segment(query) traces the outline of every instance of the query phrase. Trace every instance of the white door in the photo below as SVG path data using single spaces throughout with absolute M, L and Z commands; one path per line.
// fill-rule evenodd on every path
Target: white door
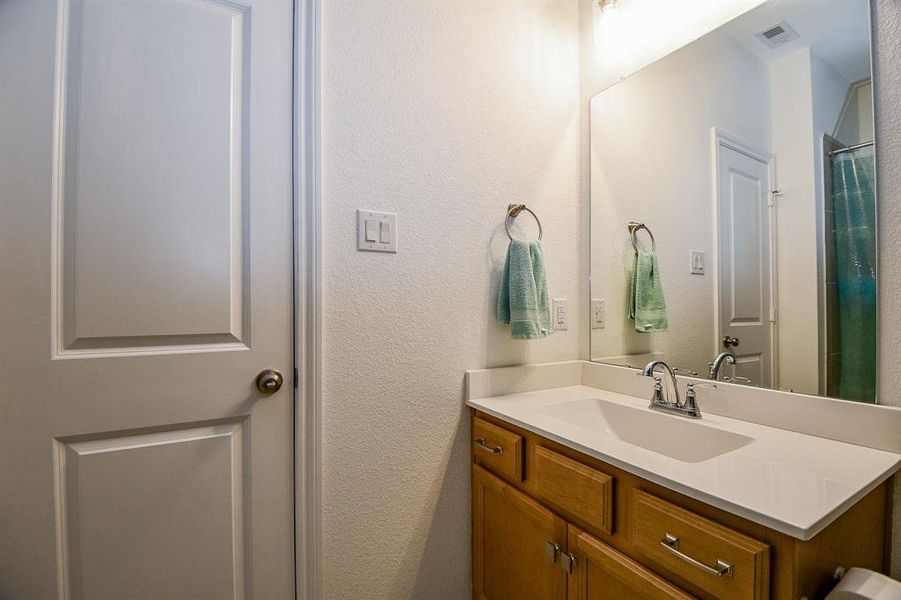
M 773 387 L 773 332 L 771 240 L 770 171 L 766 159 L 736 149 L 735 145 L 719 140 L 717 144 L 717 189 L 718 281 L 718 351 L 729 350 L 736 356 L 735 368 L 724 366 L 723 374 L 749 379 L 752 384 L 767 387 Z
M 153 599 L 293 598 L 292 328 L 292 6 L 289 0 L 15 1 L 0 2 L 0 448 L 0 597 L 7 599 L 82 598 L 92 600 Z M 284 388 L 271 395 L 257 391 L 254 378 L 266 367 L 284 372 Z

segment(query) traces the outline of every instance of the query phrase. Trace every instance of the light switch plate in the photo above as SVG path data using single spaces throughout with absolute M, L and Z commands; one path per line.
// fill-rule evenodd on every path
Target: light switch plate
M 690 250 L 690 274 L 704 275 L 706 268 L 706 260 L 704 251 L 694 250 Z
M 568 330 L 568 314 L 567 299 L 563 298 L 554 298 L 552 304 L 552 321 L 554 326 L 554 330 Z
M 592 299 L 591 304 L 591 309 L 590 320 L 592 329 L 605 329 L 605 321 L 606 303 L 605 299 Z
M 361 251 L 368 251 L 396 253 L 397 249 L 397 223 L 396 214 L 372 211 L 363 209 L 357 209 L 357 249 Z

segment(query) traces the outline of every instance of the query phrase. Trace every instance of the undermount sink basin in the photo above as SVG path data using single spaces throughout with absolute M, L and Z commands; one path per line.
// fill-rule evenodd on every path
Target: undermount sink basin
M 680 416 L 673 416 L 655 412 L 648 408 L 640 408 L 612 402 L 597 397 L 560 403 L 545 407 L 542 412 L 580 427 L 606 434 L 623 441 L 683 462 L 695 463 L 710 459 L 740 448 L 752 442 L 754 438 L 709 426 Z

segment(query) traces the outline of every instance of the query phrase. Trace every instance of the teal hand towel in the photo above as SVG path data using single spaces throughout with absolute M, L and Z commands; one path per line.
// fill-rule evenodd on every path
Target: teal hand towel
M 542 250 L 539 242 L 527 242 L 519 240 L 512 240 L 508 248 L 498 294 L 497 316 L 499 324 L 510 324 L 512 338 L 525 340 L 542 338 L 552 333 L 550 309 L 548 301 L 547 281 Z
M 655 253 L 639 250 L 635 258 L 630 285 L 630 303 L 629 318 L 633 320 L 636 331 L 643 333 L 649 333 L 667 330 L 668 326 L 664 293 L 661 281 L 657 257 Z

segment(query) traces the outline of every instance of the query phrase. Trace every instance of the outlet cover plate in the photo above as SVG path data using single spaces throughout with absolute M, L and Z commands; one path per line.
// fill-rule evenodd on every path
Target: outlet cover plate
M 592 329 L 604 329 L 605 325 L 606 299 L 592 299 L 591 304 L 591 309 L 590 320 Z
M 552 302 L 552 319 L 554 330 L 568 330 L 568 313 L 567 298 L 554 298 Z
M 690 250 L 690 273 L 697 275 L 704 275 L 706 268 L 706 259 L 704 251 L 694 250 Z

